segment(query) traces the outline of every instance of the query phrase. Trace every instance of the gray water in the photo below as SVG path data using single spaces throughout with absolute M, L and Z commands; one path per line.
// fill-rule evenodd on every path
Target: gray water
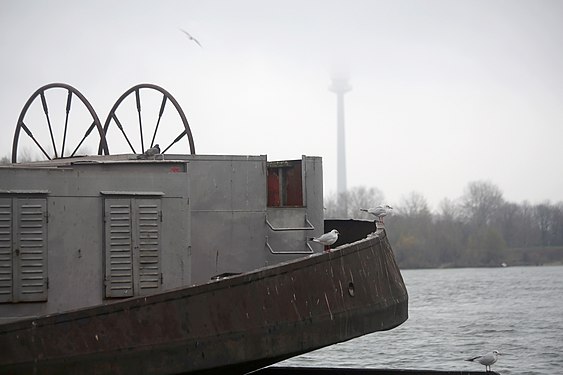
M 485 366 L 463 360 L 496 349 L 503 353 L 492 369 L 502 374 L 543 375 L 563 374 L 563 266 L 547 267 L 518 267 L 475 269 L 406 270 L 402 272 L 409 294 L 409 319 L 402 325 L 390 331 L 375 333 L 290 359 L 279 364 L 285 366 L 309 366 L 410 369 L 465 370 L 483 371 Z

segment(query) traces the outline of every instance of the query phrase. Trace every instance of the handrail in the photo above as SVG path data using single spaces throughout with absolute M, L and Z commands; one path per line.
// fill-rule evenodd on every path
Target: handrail
M 308 219 L 306 213 L 304 218 L 306 222 L 309 226 L 307 227 L 274 227 L 269 221 L 267 217 L 265 218 L 266 222 L 272 231 L 288 231 L 309 230 L 313 230 L 315 229 L 313 225 Z
M 265 240 L 265 244 L 269 250 L 272 254 L 281 254 L 285 255 L 300 254 L 310 254 L 314 253 L 314 251 L 306 240 L 305 244 L 309 250 L 310 251 L 303 251 L 287 250 L 275 251 L 271 246 L 268 241 L 268 236 L 265 236 L 266 242 Z

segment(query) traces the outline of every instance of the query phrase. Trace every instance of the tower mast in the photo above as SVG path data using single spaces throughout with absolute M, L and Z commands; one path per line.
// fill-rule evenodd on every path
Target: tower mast
M 332 83 L 329 88 L 329 90 L 335 93 L 337 98 L 337 199 L 339 200 L 347 190 L 346 163 L 345 136 L 345 126 L 344 103 L 344 94 L 351 90 L 351 86 L 346 75 L 342 75 L 332 74 Z M 344 212 L 347 212 L 347 202 L 341 202 Z

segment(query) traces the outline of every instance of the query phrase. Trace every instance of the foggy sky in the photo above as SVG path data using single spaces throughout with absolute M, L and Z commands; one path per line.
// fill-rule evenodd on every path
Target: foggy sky
M 563 4 L 556 0 L 393 1 L 40 1 L 0 0 L 0 130 L 0 156 L 10 155 L 17 118 L 25 102 L 38 87 L 53 82 L 65 82 L 77 88 L 87 97 L 103 121 L 118 96 L 137 83 L 153 83 L 164 87 L 179 101 L 188 117 L 199 154 L 268 155 L 268 160 L 299 159 L 303 154 L 323 157 L 326 195 L 336 190 L 336 97 L 328 88 L 334 67 L 347 70 L 353 90 L 345 95 L 347 143 L 348 188 L 360 185 L 382 189 L 388 203 L 397 204 L 412 190 L 424 195 L 435 209 L 442 198 L 458 199 L 469 181 L 482 180 L 493 182 L 503 191 L 505 199 L 516 202 L 563 201 Z M 202 43 L 202 49 L 178 30 L 183 27 Z

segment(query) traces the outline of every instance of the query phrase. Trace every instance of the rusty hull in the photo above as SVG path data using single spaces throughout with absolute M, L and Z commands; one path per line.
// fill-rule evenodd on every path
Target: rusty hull
M 372 236 L 327 252 L 224 279 L 146 297 L 133 298 L 105 305 L 0 325 L 0 374 L 103 374 L 162 374 L 185 373 L 211 374 L 216 373 L 242 374 L 306 352 L 376 331 L 392 329 L 407 320 L 407 292 L 384 230 L 380 229 Z

